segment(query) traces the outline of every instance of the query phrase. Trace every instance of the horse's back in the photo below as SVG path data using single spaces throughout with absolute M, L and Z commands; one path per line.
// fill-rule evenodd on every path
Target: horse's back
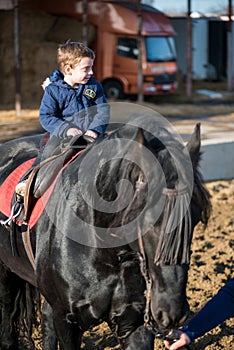
M 0 145 L 0 166 L 4 165 L 8 159 L 10 159 L 13 157 L 22 157 L 23 153 L 25 155 L 29 153 L 30 151 L 34 153 L 38 152 L 39 146 L 40 148 L 40 143 L 42 138 L 42 134 L 39 134 L 35 135 L 29 136 L 13 139 L 8 141 Z
M 30 136 L 14 139 L 6 142 L 0 145 L 0 181 L 2 182 L 7 176 L 7 175 L 25 161 L 35 157 L 37 157 L 40 148 L 40 144 L 42 137 L 41 133 L 37 135 Z

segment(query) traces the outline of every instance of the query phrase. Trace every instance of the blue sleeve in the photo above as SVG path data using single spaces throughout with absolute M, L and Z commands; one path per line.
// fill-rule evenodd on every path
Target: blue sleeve
M 59 107 L 58 97 L 58 93 L 56 94 L 53 90 L 50 85 L 45 88 L 45 89 L 43 97 L 41 102 L 40 109 L 40 122 L 43 128 L 47 131 L 52 135 L 54 134 L 60 137 L 63 137 L 64 135 L 65 130 L 67 129 L 68 125 L 61 115 L 61 111 Z
M 110 117 L 110 107 L 105 97 L 103 89 L 100 83 L 98 83 L 98 87 L 96 101 L 95 100 L 96 108 L 96 112 L 94 117 L 88 128 L 97 132 L 100 134 L 104 133 L 109 123 Z
M 234 279 L 231 279 L 225 286 L 221 288 L 217 294 L 195 315 L 188 324 L 181 329 L 184 332 L 188 335 L 191 341 L 203 335 L 207 332 L 214 328 L 229 318 L 234 316 Z

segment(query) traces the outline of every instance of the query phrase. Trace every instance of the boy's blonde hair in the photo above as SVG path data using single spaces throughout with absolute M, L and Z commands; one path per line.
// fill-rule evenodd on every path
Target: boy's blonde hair
M 64 72 L 64 68 L 67 64 L 73 68 L 78 64 L 83 57 L 88 57 L 94 60 L 95 56 L 95 55 L 94 51 L 81 42 L 73 42 L 69 41 L 64 44 L 59 45 L 57 53 L 57 62 L 61 71 Z

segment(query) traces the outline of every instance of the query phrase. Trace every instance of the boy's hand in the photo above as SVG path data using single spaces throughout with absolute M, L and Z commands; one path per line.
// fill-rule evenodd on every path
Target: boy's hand
M 81 130 L 77 128 L 70 128 L 66 131 L 68 132 L 66 133 L 68 137 L 71 136 L 73 137 L 79 135 L 83 134 Z
M 86 136 L 93 137 L 91 138 L 96 139 L 98 135 L 97 134 L 97 133 L 92 130 L 87 130 L 84 135 Z

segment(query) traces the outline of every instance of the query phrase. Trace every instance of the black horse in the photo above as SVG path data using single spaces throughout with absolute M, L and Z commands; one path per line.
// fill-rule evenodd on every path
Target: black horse
M 135 116 L 129 122 L 110 133 L 99 138 L 61 171 L 45 209 L 35 226 L 31 230 L 31 242 L 35 255 L 35 269 L 29 262 L 22 243 L 20 232 L 16 232 L 17 254 L 12 255 L 12 246 L 9 232 L 2 226 L 0 230 L 0 255 L 2 272 L 0 276 L 1 333 L 0 344 L 1 350 L 17 348 L 17 330 L 12 316 L 17 295 L 25 281 L 36 287 L 45 298 L 43 318 L 43 349 L 48 350 L 56 349 L 58 341 L 60 349 L 69 350 L 80 349 L 83 332 L 92 326 L 106 321 L 116 336 L 123 350 L 153 350 L 155 334 L 162 335 L 184 323 L 190 309 L 186 299 L 186 287 L 190 256 L 190 249 L 193 231 L 199 221 L 207 223 L 211 208 L 209 194 L 204 186 L 198 169 L 200 156 L 200 125 L 196 126 L 191 139 L 186 146 L 150 116 Z M 11 141 L 1 146 L 0 177 L 2 183 L 8 174 L 21 163 L 37 155 L 41 135 Z M 4 221 L 5 217 L 2 213 L 0 218 Z

